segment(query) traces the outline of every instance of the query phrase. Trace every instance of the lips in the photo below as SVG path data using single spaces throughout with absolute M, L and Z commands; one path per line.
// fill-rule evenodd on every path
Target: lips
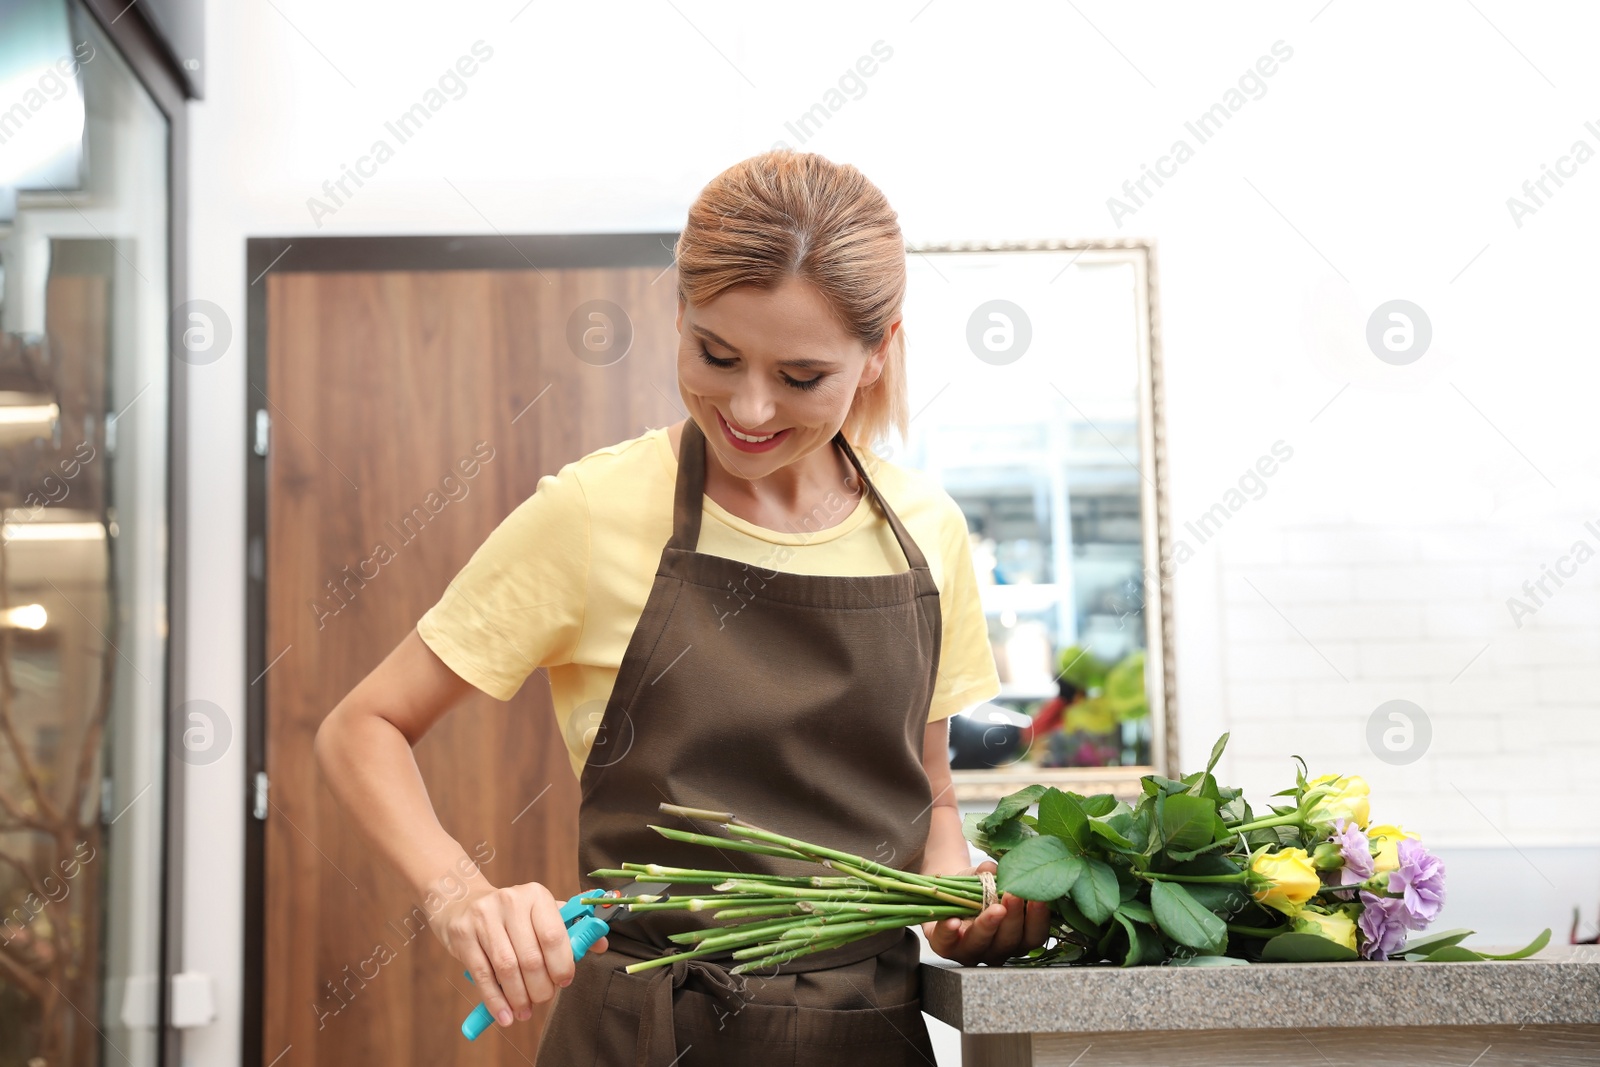
M 736 436 L 734 430 L 718 410 L 717 415 L 719 424 L 723 431 L 724 437 L 731 445 L 743 452 L 754 453 L 767 451 L 782 443 L 786 438 L 790 430 L 786 429 L 778 432 L 765 440 L 757 442 L 748 441 Z

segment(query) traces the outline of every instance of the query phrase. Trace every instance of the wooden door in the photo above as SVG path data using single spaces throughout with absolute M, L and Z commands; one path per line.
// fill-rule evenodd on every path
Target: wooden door
M 467 1043 L 458 1025 L 481 998 L 427 928 L 421 903 L 348 823 L 314 764 L 312 738 L 325 715 L 414 625 L 493 527 L 563 463 L 681 417 L 676 384 L 675 273 L 670 268 L 671 235 L 632 237 L 546 239 L 556 250 L 521 244 L 517 269 L 464 269 L 461 239 L 431 242 L 453 269 L 426 270 L 428 240 L 390 246 L 411 270 L 337 269 L 384 260 L 382 240 L 295 241 L 261 281 L 265 337 L 255 336 L 250 406 L 271 413 L 264 468 L 264 616 L 252 654 L 261 710 L 252 732 L 268 778 L 261 850 L 259 973 L 260 1024 L 255 1063 L 430 1065 L 531 1063 L 546 1012 Z M 548 681 L 539 671 L 508 705 L 474 692 L 415 747 L 416 757 L 441 822 L 498 886 L 540 880 L 560 899 L 577 891 L 576 838 L 577 787 L 550 705 Z M 275 242 L 252 242 L 251 259 L 265 260 Z M 475 457 L 479 473 L 466 480 L 457 464 Z M 422 525 L 401 523 L 419 507 L 432 516 Z

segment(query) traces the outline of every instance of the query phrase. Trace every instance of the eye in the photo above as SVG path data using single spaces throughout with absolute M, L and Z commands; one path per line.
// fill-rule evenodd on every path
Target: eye
M 811 379 L 801 380 L 794 379 L 785 374 L 781 376 L 787 384 L 794 388 L 802 390 L 809 390 L 817 387 L 826 375 L 819 375 Z M 706 350 L 702 348 L 699 354 L 703 361 L 712 366 L 725 369 L 734 366 L 736 361 L 731 359 L 723 359 L 713 356 Z

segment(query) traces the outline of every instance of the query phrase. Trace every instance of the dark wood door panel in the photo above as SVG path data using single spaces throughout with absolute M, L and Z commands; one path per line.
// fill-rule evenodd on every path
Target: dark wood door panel
M 592 450 L 678 419 L 674 275 L 658 266 L 624 268 L 271 273 L 266 278 L 266 403 L 273 416 L 267 478 L 266 586 L 264 750 L 271 785 L 265 844 L 262 1064 L 291 1047 L 294 1064 L 521 1064 L 532 1059 L 545 1014 L 469 1045 L 457 1027 L 479 998 L 415 911 L 421 905 L 347 821 L 316 768 L 311 743 L 323 716 L 406 634 L 491 530 L 535 488 L 539 477 Z M 576 789 L 541 671 L 508 705 L 474 693 L 420 742 L 415 753 L 441 822 L 497 885 L 542 881 L 559 897 L 576 892 Z M 574 323 L 601 341 L 620 325 L 614 312 L 589 319 L 594 300 L 620 307 L 632 338 L 625 355 L 572 348 Z

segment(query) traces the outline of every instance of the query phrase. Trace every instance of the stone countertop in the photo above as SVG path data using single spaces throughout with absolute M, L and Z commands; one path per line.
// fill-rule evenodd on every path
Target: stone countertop
M 967 1034 L 1088 1033 L 1191 1030 L 1347 1027 L 1355 1020 L 1383 1026 L 1471 1026 L 1543 1024 L 1600 1024 L 1600 945 L 1552 945 L 1528 960 L 1443 963 L 1371 962 L 1253 964 L 1246 966 L 1192 967 L 1145 966 L 961 967 L 947 961 L 923 963 L 923 1011 Z

